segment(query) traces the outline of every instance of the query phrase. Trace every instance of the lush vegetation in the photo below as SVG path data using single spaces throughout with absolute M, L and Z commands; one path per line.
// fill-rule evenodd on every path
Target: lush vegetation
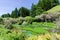
M 3 14 L 2 17 L 7 17 L 5 16 L 15 18 L 20 17 L 24 17 L 29 16 L 36 17 L 34 16 L 39 15 L 43 13 L 43 12 L 48 10 L 58 5 L 59 5 L 59 0 L 38 0 L 40 1 L 36 4 L 32 4 L 31 9 L 31 10 L 28 9 L 24 7 L 22 7 L 19 9 L 15 8 L 11 13 L 12 14 L 7 13 L 9 14 Z
M 46 12 L 53 12 L 60 11 L 60 5 L 59 5 L 57 6 L 56 6 Z
M 57 25 L 55 23 L 52 23 L 52 22 L 34 22 L 34 21 L 32 21 L 32 24 L 30 23 L 31 21 L 29 21 L 30 19 L 32 20 L 33 18 L 31 19 L 31 17 L 26 17 L 27 20 L 24 20 L 23 22 L 21 18 L 0 18 L 1 20 L 0 21 L 2 21 L 0 25 L 0 38 L 1 40 L 38 40 L 38 39 L 41 40 L 39 38 L 44 36 L 45 38 L 44 39 L 46 39 L 46 38 L 48 39 L 50 39 L 51 35 L 53 35 L 54 34 L 54 31 L 52 31 L 57 28 Z M 57 32 L 57 30 L 55 30 L 55 32 Z M 18 23 L 21 22 L 21 24 Z M 58 36 L 58 33 L 56 37 Z M 37 36 L 38 36 L 38 39 L 37 39 Z M 47 36 L 49 37 L 47 38 Z M 21 20 L 21 21 L 18 20 Z M 52 34 L 50 35 L 50 34 Z M 31 37 L 33 37 L 31 38 Z M 15 19 L 15 20 L 14 19 Z M 34 19 L 35 20 L 35 19 Z M 14 21 L 13 21 L 14 20 Z M 22 21 L 22 22 L 21 21 Z M 56 35 L 56 34 L 55 35 Z M 39 36 L 38 35 L 39 35 Z M 36 37 L 36 38 L 35 38 Z M 43 39 L 43 38 L 42 38 Z M 59 38 L 58 39 L 59 39 Z
M 60 17 L 60 9 L 59 0 L 39 0 L 37 4 L 32 4 L 31 9 L 28 9 L 24 7 L 18 8 L 20 9 L 15 8 L 11 13 L 10 15 L 10 13 L 4 14 L 0 17 L 0 40 L 60 40 L 60 23 L 59 25 Z

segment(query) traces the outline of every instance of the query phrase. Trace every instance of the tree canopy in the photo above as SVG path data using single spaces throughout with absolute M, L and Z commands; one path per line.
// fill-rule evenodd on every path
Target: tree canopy
M 43 12 L 48 10 L 54 7 L 55 6 L 59 5 L 59 0 L 39 0 L 37 4 L 34 4 L 32 3 L 31 9 L 28 9 L 24 7 L 22 7 L 18 9 L 16 8 L 12 11 L 11 16 L 7 15 L 9 16 L 6 15 L 8 14 L 3 14 L 2 17 L 6 17 L 5 16 L 8 17 L 8 16 L 14 18 L 21 17 L 31 16 L 34 17 L 37 15 L 39 15 L 43 13 Z
M 19 9 L 19 13 L 21 17 L 25 17 L 30 15 L 30 13 L 29 9 L 25 8 L 26 7 L 22 7 Z

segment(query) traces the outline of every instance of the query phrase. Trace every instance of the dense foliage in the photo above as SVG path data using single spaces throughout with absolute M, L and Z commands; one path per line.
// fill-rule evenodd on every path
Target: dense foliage
M 2 16 L 3 18 L 10 17 L 10 14 L 8 12 L 7 14 L 3 14 Z
M 21 17 L 25 17 L 30 15 L 30 11 L 26 8 L 22 7 L 19 9 L 19 13 Z
M 59 5 L 59 0 L 39 0 L 37 4 L 32 4 L 31 9 L 28 9 L 24 7 L 22 7 L 18 9 L 16 7 L 11 13 L 10 15 L 8 12 L 7 14 L 4 14 L 0 17 L 0 40 L 60 40 L 60 23 L 59 23 L 60 22 L 60 6 L 57 6 L 57 5 Z M 55 6 L 56 6 L 56 7 Z M 52 9 L 51 9 L 52 8 Z M 59 26 L 58 25 L 59 25 Z
M 23 17 L 29 16 L 36 17 L 34 16 L 39 15 L 43 13 L 43 12 L 48 10 L 58 5 L 59 5 L 59 0 L 38 0 L 40 1 L 36 4 L 32 4 L 31 9 L 31 10 L 28 9 L 24 7 L 19 8 L 21 9 L 14 8 L 16 9 L 12 11 L 11 16 L 9 15 L 11 14 L 3 14 L 2 17 L 13 17 L 11 18 Z
M 12 18 L 16 18 L 19 17 L 19 13 L 17 9 L 16 7 L 14 11 L 12 11 L 11 16 Z

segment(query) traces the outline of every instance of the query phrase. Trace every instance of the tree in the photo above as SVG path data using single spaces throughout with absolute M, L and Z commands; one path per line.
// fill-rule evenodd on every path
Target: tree
M 58 3 L 59 0 L 39 0 L 38 4 L 34 5 L 36 4 L 32 4 L 30 16 L 35 17 L 37 15 L 39 15 L 43 13 L 43 12 L 48 10 L 57 5 L 59 5 L 59 1 Z
M 3 14 L 1 17 L 5 18 L 6 17 L 10 17 L 10 14 L 8 12 L 7 14 Z
M 59 0 L 39 0 L 38 4 L 36 5 L 38 6 L 42 8 L 42 9 L 46 11 L 57 5 L 59 5 Z
M 59 5 L 59 0 L 51 0 L 51 7 L 53 7 L 57 5 Z
M 37 7 L 36 12 L 36 16 L 42 14 L 44 11 L 41 7 Z
M 37 16 L 35 15 L 40 15 L 43 11 L 44 10 L 40 7 L 36 5 L 32 4 L 31 11 L 30 15 L 33 17 Z
M 12 11 L 11 16 L 12 18 L 16 18 L 20 16 L 19 12 L 18 11 L 16 7 L 14 11 Z
M 30 16 L 35 17 L 36 15 L 36 5 L 32 4 L 31 9 L 31 11 Z
M 22 7 L 19 9 L 19 12 L 21 17 L 25 17 L 30 15 L 30 10 L 26 8 Z

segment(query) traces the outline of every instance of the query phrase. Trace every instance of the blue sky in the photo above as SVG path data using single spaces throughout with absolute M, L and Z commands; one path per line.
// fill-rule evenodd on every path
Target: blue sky
M 30 9 L 33 2 L 34 4 L 38 3 L 38 0 L 0 0 L 0 15 L 8 13 L 11 13 L 13 9 L 14 10 L 17 6 L 17 8 L 23 7 L 22 6 Z

